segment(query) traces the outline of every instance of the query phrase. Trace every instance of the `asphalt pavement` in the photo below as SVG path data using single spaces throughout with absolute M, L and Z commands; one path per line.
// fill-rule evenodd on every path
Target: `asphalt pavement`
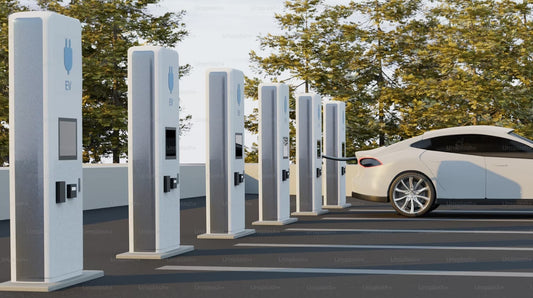
M 488 297 L 533 297 L 533 206 L 442 206 L 425 217 L 412 219 L 398 216 L 388 204 L 369 203 L 347 198 L 352 207 L 318 216 L 298 217 L 298 222 L 284 226 L 251 226 L 258 218 L 258 195 L 248 195 L 246 202 L 246 228 L 257 229 L 255 235 L 233 240 L 200 240 L 195 237 L 205 232 L 205 198 L 187 199 L 181 202 L 181 241 L 183 245 L 194 245 L 195 251 L 165 260 L 116 260 L 115 255 L 128 251 L 128 207 L 118 207 L 84 212 L 84 270 L 104 270 L 105 277 L 51 293 L 16 293 L 0 292 L 0 297 L 253 297 Z M 0 221 L 0 282 L 10 280 L 9 241 L 9 221 Z M 292 211 L 296 207 L 292 198 Z

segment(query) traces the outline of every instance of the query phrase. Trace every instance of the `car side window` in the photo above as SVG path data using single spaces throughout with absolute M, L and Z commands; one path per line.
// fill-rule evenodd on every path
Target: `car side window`
M 453 135 L 451 136 L 439 137 L 435 139 L 432 143 L 434 149 L 432 150 L 441 151 L 455 153 L 472 153 L 478 151 L 477 140 L 469 135 Z
M 412 144 L 413 147 L 428 150 L 452 153 L 476 155 L 494 157 L 522 158 L 533 159 L 533 148 L 525 144 L 509 139 L 485 135 L 451 135 L 449 136 L 441 136 L 423 140 Z
M 452 135 L 448 136 L 443 136 L 422 140 L 411 145 L 414 146 L 412 147 L 434 151 L 446 152 L 453 153 L 464 153 L 476 151 L 476 147 L 467 139 L 465 135 Z
M 486 136 L 486 140 L 480 148 L 481 152 L 480 151 L 481 155 L 491 157 L 514 158 L 518 158 L 533 159 L 533 148 L 525 144 L 512 140 L 504 138 L 490 136 Z

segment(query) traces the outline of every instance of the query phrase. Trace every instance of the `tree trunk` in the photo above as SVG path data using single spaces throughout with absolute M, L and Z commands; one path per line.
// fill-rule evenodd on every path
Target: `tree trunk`
M 119 130 L 115 130 L 112 134 L 112 140 L 111 138 L 112 143 L 112 147 L 113 163 L 120 163 L 120 153 L 121 155 L 120 149 L 120 145 Z

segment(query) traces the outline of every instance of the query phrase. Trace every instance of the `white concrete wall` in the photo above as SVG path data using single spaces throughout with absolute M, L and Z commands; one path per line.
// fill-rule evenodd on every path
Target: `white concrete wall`
M 83 179 L 82 190 L 84 193 L 84 210 L 124 206 L 128 205 L 127 164 L 83 164 Z M 180 173 L 181 199 L 189 198 L 200 197 L 205 196 L 205 164 L 181 164 Z M 4 220 L 9 218 L 9 168 L 0 168 L 0 220 Z M 245 181 L 245 189 L 247 194 L 258 194 L 258 164 L 245 164 L 245 170 L 246 174 Z M 355 173 L 356 165 L 347 165 L 346 182 L 346 196 L 351 196 L 351 184 Z M 296 167 L 293 163 L 290 167 L 290 195 L 296 195 Z
M 351 187 L 353 179 L 355 175 L 357 165 L 347 165 L 346 168 L 346 196 L 351 197 L 352 193 Z M 297 168 L 295 164 L 291 164 L 290 167 L 290 194 L 292 195 L 296 195 L 297 179 L 296 174 Z M 325 188 L 323 188 L 323 195 L 325 191 Z
M 246 188 L 246 194 L 258 194 L 258 179 L 259 181 L 258 168 L 259 170 L 258 164 L 254 163 L 247 163 L 245 166 L 246 177 L 247 181 Z M 350 197 L 352 193 L 351 187 L 353 179 L 356 173 L 356 169 L 357 165 L 347 165 L 346 174 L 346 196 Z M 297 168 L 295 164 L 290 164 L 290 195 L 296 195 L 296 187 L 297 179 L 296 174 Z
M 127 164 L 83 164 L 83 177 L 82 190 L 84 194 L 84 210 L 124 206 L 128 205 L 128 181 L 127 177 L 128 173 Z M 205 164 L 181 164 L 180 173 L 181 199 L 189 198 L 200 197 L 205 196 Z M 9 168 L 5 167 L 0 167 L 0 220 L 9 219 Z M 245 188 L 247 193 L 254 194 L 258 194 L 257 168 L 257 164 L 247 164 L 246 169 Z
M 9 217 L 9 168 L 5 167 L 0 167 L 0 220 L 8 219 Z
M 83 164 L 83 182 L 81 187 L 84 195 L 84 210 L 87 210 L 120 206 L 128 204 L 128 169 L 127 164 Z
M 246 163 L 245 166 L 245 193 L 248 194 L 258 194 L 259 192 L 259 165 L 256 163 Z

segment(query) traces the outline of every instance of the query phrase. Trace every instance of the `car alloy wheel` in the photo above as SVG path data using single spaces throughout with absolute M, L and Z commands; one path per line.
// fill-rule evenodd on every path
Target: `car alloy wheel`
M 391 184 L 389 191 L 389 198 L 395 210 L 402 215 L 412 217 L 420 216 L 431 210 L 435 200 L 435 191 L 432 182 L 425 176 L 416 172 L 407 172 L 401 174 L 395 178 Z

